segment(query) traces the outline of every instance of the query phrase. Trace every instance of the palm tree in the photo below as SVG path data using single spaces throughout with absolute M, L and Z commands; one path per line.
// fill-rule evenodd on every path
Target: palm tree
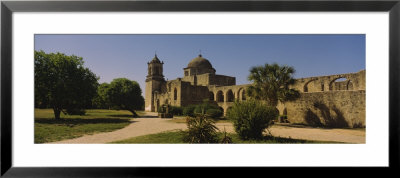
M 299 91 L 294 89 L 290 89 L 289 86 L 295 84 L 295 79 L 292 77 L 295 72 L 295 68 L 284 65 L 285 66 L 281 66 L 275 63 L 271 65 L 269 64 L 253 67 L 250 70 L 250 75 L 248 76 L 248 80 L 253 82 L 253 85 L 249 86 L 247 92 L 248 96 L 253 97 L 253 98 L 266 101 L 266 104 L 270 106 L 275 107 L 278 105 L 278 101 L 284 102 L 294 100 L 299 97 Z

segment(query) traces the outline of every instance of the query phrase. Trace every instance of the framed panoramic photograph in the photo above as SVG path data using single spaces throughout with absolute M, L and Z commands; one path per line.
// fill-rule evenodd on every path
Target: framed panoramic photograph
M 400 9 L 397 1 L 173 1 L 2 1 L 1 9 L 1 175 L 12 177 L 48 176 L 55 177 L 94 177 L 165 176 L 178 173 L 176 168 L 185 168 L 185 172 L 198 171 L 207 168 L 227 168 L 223 172 L 236 172 L 231 168 L 256 167 L 251 173 L 264 172 L 266 168 L 323 168 L 338 167 L 394 169 L 399 167 L 398 109 L 399 31 Z

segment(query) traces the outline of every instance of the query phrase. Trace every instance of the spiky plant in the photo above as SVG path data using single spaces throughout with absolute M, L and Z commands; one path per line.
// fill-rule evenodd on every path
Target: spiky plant
M 231 143 L 232 143 L 232 138 L 228 136 L 226 131 L 224 126 L 224 132 L 223 130 L 224 137 L 222 138 L 221 143 L 226 143 L 224 144 Z
M 215 122 L 211 119 L 210 119 L 208 115 L 204 114 L 204 110 L 201 114 L 197 114 L 195 118 L 189 117 L 187 117 L 186 121 L 188 129 L 188 132 L 184 139 L 185 142 L 194 143 L 217 143 L 218 141 L 218 137 L 217 133 L 218 129 L 215 125 Z

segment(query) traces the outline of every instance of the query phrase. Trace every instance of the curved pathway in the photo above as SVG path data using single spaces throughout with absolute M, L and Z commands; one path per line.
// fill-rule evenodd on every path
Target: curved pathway
M 165 119 L 157 118 L 157 113 L 150 112 L 146 112 L 146 114 L 140 118 L 135 118 L 131 119 L 132 123 L 129 125 L 119 130 L 108 132 L 100 133 L 92 135 L 87 135 L 77 138 L 59 141 L 57 142 L 53 142 L 50 144 L 74 144 L 72 143 L 81 144 L 93 144 L 106 143 L 110 142 L 129 138 L 139 136 L 157 133 L 170 130 L 182 129 L 186 129 L 186 124 L 182 123 L 177 123 L 169 122 L 167 121 L 171 119 Z
M 100 133 L 92 135 L 87 135 L 77 138 L 50 143 L 53 144 L 94 144 L 107 143 L 119 140 L 127 139 L 133 137 L 157 133 L 167 131 L 180 129 L 183 130 L 187 129 L 186 123 L 178 123 L 170 122 L 171 119 L 165 119 L 157 118 L 157 113 L 150 112 L 146 112 L 146 114 L 140 118 L 133 118 L 131 124 L 124 128 L 116 131 Z M 272 126 L 269 130 L 275 136 L 297 139 L 313 140 L 320 141 L 331 141 L 349 143 L 365 143 L 366 137 L 364 130 L 344 129 L 326 129 L 307 127 L 296 127 L 277 124 Z M 234 133 L 233 123 L 217 123 L 216 125 L 220 131 L 226 130 L 226 132 Z

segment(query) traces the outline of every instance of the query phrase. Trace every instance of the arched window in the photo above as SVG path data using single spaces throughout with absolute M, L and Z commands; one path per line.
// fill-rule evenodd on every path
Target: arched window
M 246 95 L 245 90 L 243 90 L 242 95 L 242 100 L 246 100 Z
M 174 92 L 174 100 L 177 100 L 177 89 L 175 87 Z

